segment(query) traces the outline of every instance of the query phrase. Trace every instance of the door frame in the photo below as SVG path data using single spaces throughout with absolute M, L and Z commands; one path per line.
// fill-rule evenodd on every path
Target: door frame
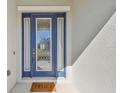
M 71 64 L 71 55 L 72 55 L 71 51 L 72 47 L 71 49 L 71 43 L 68 42 L 71 42 L 71 36 L 72 30 L 71 32 L 72 26 L 72 22 L 71 24 L 72 18 L 71 6 L 33 6 L 35 5 L 29 6 L 19 6 L 21 5 L 17 6 L 17 39 L 18 43 L 17 41 L 17 46 L 19 49 L 17 51 L 17 56 L 18 54 L 17 59 L 17 82 L 27 82 L 32 80 L 33 79 L 25 80 L 23 79 L 22 74 L 22 42 L 21 44 L 22 40 L 22 13 L 37 12 L 45 12 L 43 13 L 48 12 L 66 12 L 66 28 L 67 42 L 66 40 L 67 44 L 66 45 L 68 46 L 66 50 L 67 54 L 66 61 L 68 65 Z M 69 67 L 66 67 L 67 71 L 66 78 L 69 78 L 71 73 L 70 70 L 71 70 L 71 66 L 67 66 Z M 33 80 L 37 80 L 35 77 Z
M 30 15 L 53 15 L 57 17 L 55 18 L 60 17 L 64 17 L 64 39 L 63 37 L 64 41 L 63 39 L 64 43 L 64 71 L 57 71 L 57 51 L 56 54 L 56 65 L 54 62 L 55 68 L 54 69 L 56 70 L 55 75 L 56 76 L 50 75 L 49 76 L 45 74 L 42 76 L 38 74 L 37 75 L 36 77 L 66 77 L 66 13 L 64 12 L 62 13 L 22 13 L 22 77 L 30 77 L 28 76 L 32 77 L 32 71 L 28 72 L 30 71 L 26 72 L 24 70 L 24 23 L 23 25 L 24 21 L 25 16 L 26 17 L 30 17 L 32 20 L 32 16 Z M 31 64 L 32 62 L 32 58 L 30 58 L 31 60 Z M 32 26 L 33 27 L 32 25 L 30 30 L 32 30 Z M 56 47 L 56 52 L 57 50 L 57 45 Z M 57 28 L 56 26 L 56 30 L 57 32 Z M 57 39 L 56 42 L 57 44 Z M 31 49 L 30 51 L 32 51 Z M 32 55 L 31 53 L 30 55 Z M 33 77 L 35 77 L 34 75 Z M 57 26 L 57 23 L 56 24 Z M 32 34 L 32 31 L 31 32 Z M 32 48 L 32 45 L 31 46 Z

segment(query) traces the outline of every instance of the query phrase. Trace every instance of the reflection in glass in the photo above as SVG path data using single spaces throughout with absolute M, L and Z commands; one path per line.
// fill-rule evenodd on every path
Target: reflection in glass
M 36 53 L 36 59 L 37 57 L 36 62 L 37 62 L 36 65 L 36 70 L 39 71 L 51 71 L 52 69 L 52 64 L 50 55 L 51 51 L 51 19 L 49 18 L 36 18 L 36 50 L 37 48 Z

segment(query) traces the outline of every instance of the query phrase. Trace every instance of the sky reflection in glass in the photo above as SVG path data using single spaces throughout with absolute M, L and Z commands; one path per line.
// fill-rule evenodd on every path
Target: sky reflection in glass
M 37 31 L 37 42 L 38 44 L 41 40 L 42 39 L 46 39 L 50 38 L 50 32 L 47 30 L 43 30 L 45 31 Z

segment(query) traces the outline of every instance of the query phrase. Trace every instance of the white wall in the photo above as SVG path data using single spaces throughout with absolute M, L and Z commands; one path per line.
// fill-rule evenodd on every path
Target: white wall
M 7 3 L 7 69 L 11 71 L 11 75 L 7 77 L 7 91 L 9 92 L 14 85 L 15 85 L 17 76 L 16 74 L 17 70 L 16 67 L 17 69 L 17 61 L 16 56 L 17 58 L 16 53 L 17 53 L 16 48 L 16 41 L 15 43 L 16 37 L 16 30 L 17 32 L 16 27 L 16 0 L 8 0 Z M 15 51 L 15 55 L 13 55 L 13 51 Z
M 115 25 L 116 27 L 115 18 L 115 13 L 113 16 L 100 32 L 90 44 L 81 55 L 73 65 L 73 82 L 75 86 L 79 92 L 80 93 L 116 93 L 116 73 L 116 44 L 116 36 Z
M 73 7 L 72 5 L 73 11 L 73 23 L 72 28 L 73 26 L 72 31 L 73 29 L 72 34 L 72 62 L 74 63 L 76 60 L 80 55 L 83 51 L 88 45 L 91 41 L 96 35 L 104 25 L 107 21 L 112 15 L 115 11 L 115 8 L 116 4 L 115 0 L 73 0 Z
M 57 6 L 62 5 L 70 5 L 72 2 L 72 0 L 17 0 L 17 5 L 59 5 Z

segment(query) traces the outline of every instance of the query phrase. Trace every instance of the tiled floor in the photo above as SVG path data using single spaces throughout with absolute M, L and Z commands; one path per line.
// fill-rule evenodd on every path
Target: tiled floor
M 62 83 L 56 84 L 56 87 L 57 91 L 55 92 L 30 92 L 31 84 L 32 83 L 17 83 L 10 93 L 79 93 L 77 91 L 72 84 L 67 83 L 66 85 L 66 83 Z

